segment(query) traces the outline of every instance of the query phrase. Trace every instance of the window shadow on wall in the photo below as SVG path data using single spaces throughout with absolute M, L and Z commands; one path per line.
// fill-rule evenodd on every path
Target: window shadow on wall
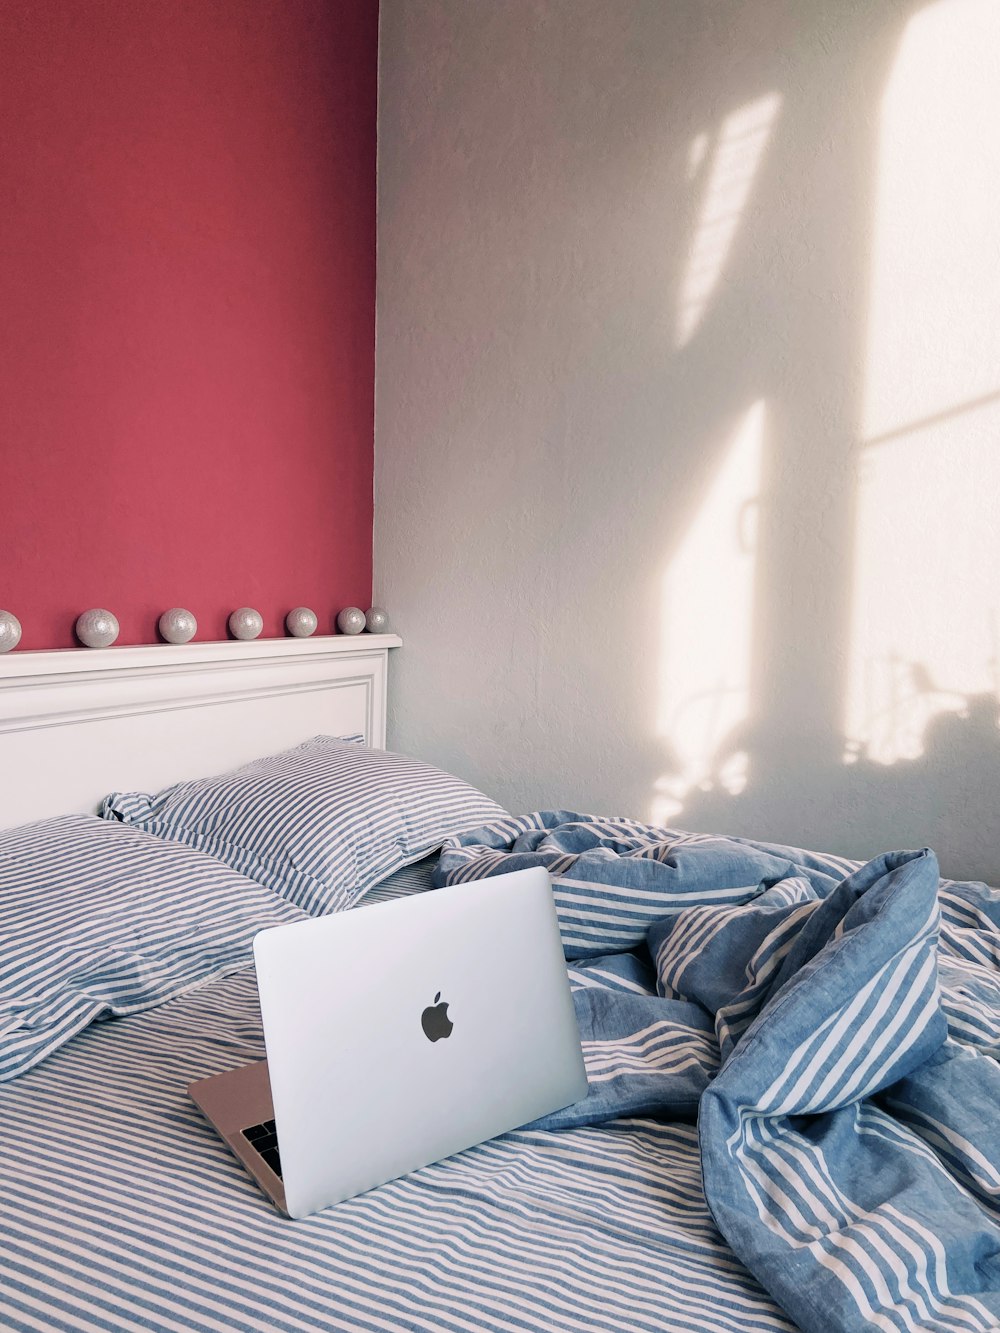
M 891 846 L 930 844 L 949 875 L 1000 879 L 1000 595 L 993 592 L 1000 556 L 1000 340 L 995 332 L 1000 260 L 989 230 L 999 199 L 997 20 L 988 0 L 949 0 L 945 3 L 862 6 L 812 21 L 768 7 L 782 59 L 743 72 L 743 88 L 723 112 L 713 97 L 690 147 L 691 235 L 675 293 L 677 349 L 670 371 L 675 430 L 686 428 L 705 465 L 682 510 L 674 503 L 659 605 L 652 817 L 676 824 L 870 855 Z M 734 321 L 747 320 L 745 342 L 734 339 Z M 711 411 L 705 412 L 705 384 L 714 375 Z M 825 226 L 823 210 L 836 211 L 838 228 Z
M 378 586 L 408 644 L 394 667 L 391 742 L 466 776 L 515 811 L 560 805 L 864 854 L 904 845 L 934 845 L 947 872 L 1000 878 L 995 778 L 998 757 L 992 571 L 1000 567 L 998 408 L 997 105 L 1000 42 L 983 36 L 996 0 L 705 3 L 701 0 L 538 0 L 514 6 L 426 0 L 384 8 L 380 150 Z

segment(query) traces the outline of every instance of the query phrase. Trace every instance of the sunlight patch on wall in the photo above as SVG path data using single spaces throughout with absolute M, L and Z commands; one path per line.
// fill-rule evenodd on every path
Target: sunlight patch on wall
M 997 664 L 1000 604 L 1000 404 L 992 404 L 868 449 L 860 471 L 848 730 L 852 751 L 882 764 L 918 757 L 923 751 L 925 731 L 932 718 L 943 711 L 965 711 L 968 696 L 998 691 Z
M 702 130 L 691 142 L 688 153 L 688 179 L 694 179 L 701 167 L 709 146 L 709 134 Z
M 670 772 L 658 781 L 651 814 L 655 823 L 676 816 L 691 789 L 719 785 L 734 794 L 743 788 L 747 778 L 746 758 L 738 739 L 739 728 L 748 717 L 757 544 L 756 533 L 765 409 L 759 401 L 744 415 L 714 481 L 663 576 L 657 730 L 673 760 Z
M 943 0 L 914 17 L 906 30 L 885 96 L 880 136 L 863 445 L 860 461 L 847 717 L 848 759 L 863 757 L 884 764 L 917 757 L 925 750 L 931 721 L 945 712 L 968 713 L 975 695 L 997 697 L 1000 602 L 1000 247 L 996 223 L 1000 208 L 1000 6 L 993 0 Z
M 710 159 L 707 179 L 694 238 L 681 284 L 677 318 L 677 346 L 684 347 L 697 328 L 720 279 L 730 252 L 781 103 L 781 97 L 775 93 L 758 99 L 728 116 L 723 122 Z M 689 177 L 696 177 L 708 148 L 708 137 L 703 133 L 695 137 L 689 153 Z

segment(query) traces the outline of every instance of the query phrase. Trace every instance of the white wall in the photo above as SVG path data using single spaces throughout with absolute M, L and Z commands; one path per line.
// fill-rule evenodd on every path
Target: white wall
M 516 810 L 559 804 L 864 853 L 930 842 L 950 872 L 1000 878 L 1000 751 L 996 723 L 1000 491 L 1000 264 L 994 232 L 1000 201 L 998 11 L 992 1 L 805 3 L 800 0 L 381 0 L 375 589 L 406 645 L 395 657 L 389 742 L 464 774 Z

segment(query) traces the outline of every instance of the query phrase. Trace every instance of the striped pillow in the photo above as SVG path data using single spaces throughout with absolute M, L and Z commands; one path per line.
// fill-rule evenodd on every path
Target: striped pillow
M 92 815 L 71 815 L 0 832 L 0 1081 L 13 1079 L 50 1054 L 95 1019 L 150 1008 L 209 979 L 228 974 L 250 963 L 252 937 L 263 927 L 300 919 L 303 914 L 289 903 L 195 850 L 165 843 L 140 830 L 107 823 Z
M 344 909 L 389 874 L 439 848 L 446 838 L 506 816 L 502 807 L 460 779 L 413 758 L 352 743 L 354 739 L 320 736 L 286 751 L 253 762 L 227 774 L 180 783 L 155 795 L 114 793 L 105 799 L 101 814 L 200 849 L 277 892 L 314 916 Z

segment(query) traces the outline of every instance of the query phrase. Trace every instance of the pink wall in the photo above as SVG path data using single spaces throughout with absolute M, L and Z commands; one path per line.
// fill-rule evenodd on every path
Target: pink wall
M 266 635 L 281 633 L 283 614 L 297 603 L 314 607 L 326 632 L 343 604 L 368 605 L 371 589 L 374 332 L 377 0 L 5 0 L 0 48 L 0 605 L 21 618 L 24 649 L 71 646 L 74 617 L 91 606 L 108 607 L 121 620 L 121 642 L 154 642 L 159 612 L 180 604 L 198 615 L 200 638 L 223 638 L 229 610 L 248 603 L 264 613 Z

